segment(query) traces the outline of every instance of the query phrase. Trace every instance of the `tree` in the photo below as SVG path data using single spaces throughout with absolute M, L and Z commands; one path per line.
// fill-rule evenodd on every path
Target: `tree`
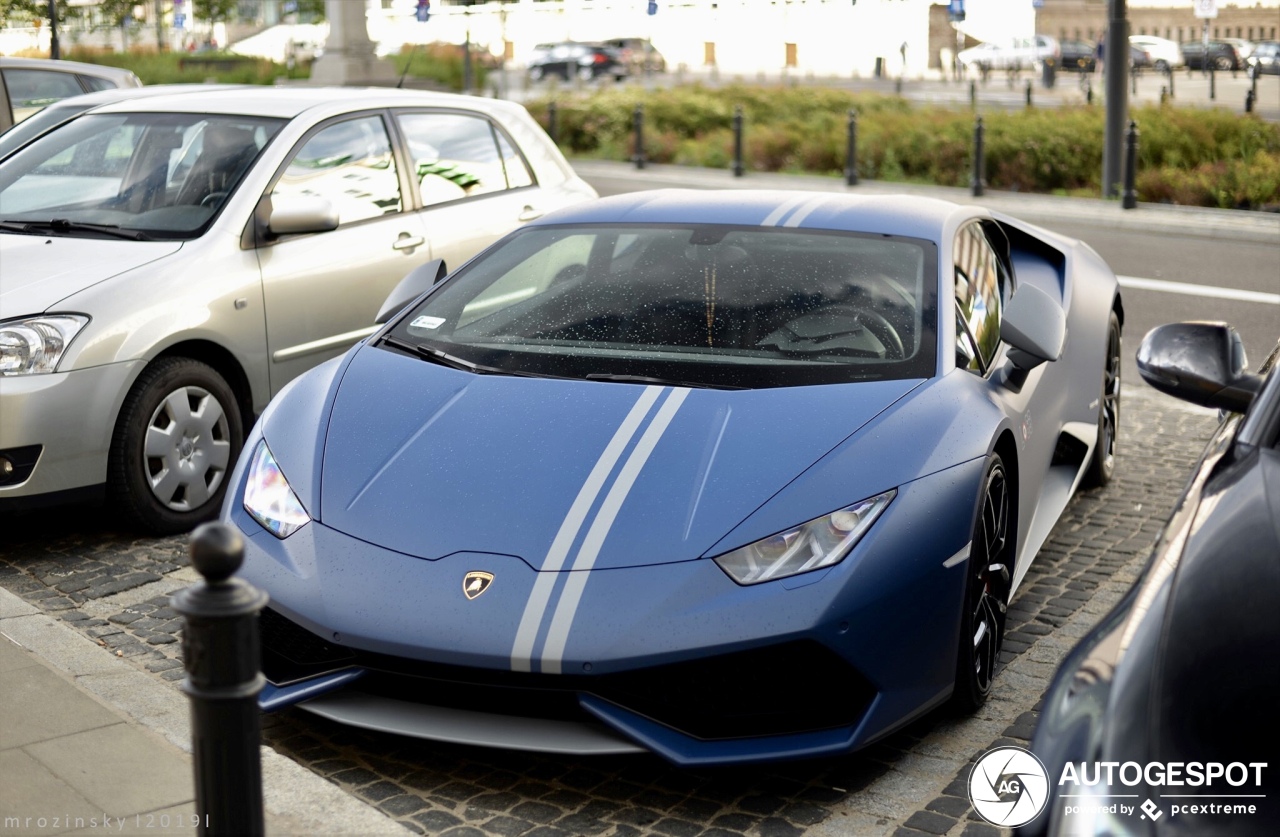
M 237 7 L 237 0 L 192 0 L 192 12 L 194 17 L 215 22 L 226 22 L 231 20 L 235 15 Z
M 7 25 L 11 23 L 31 25 L 37 20 L 42 21 L 47 20 L 48 7 L 47 0 L 0 0 L 0 26 Z

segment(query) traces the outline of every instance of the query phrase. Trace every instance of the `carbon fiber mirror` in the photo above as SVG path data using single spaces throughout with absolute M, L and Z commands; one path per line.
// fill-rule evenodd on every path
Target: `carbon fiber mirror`
M 1143 338 L 1136 359 L 1139 372 L 1147 383 L 1164 393 L 1202 406 L 1242 413 L 1247 410 L 1262 385 L 1262 378 L 1245 372 L 1247 360 L 1243 343 L 1237 331 L 1228 324 L 1219 322 L 1186 322 L 1162 325 L 1152 330 Z

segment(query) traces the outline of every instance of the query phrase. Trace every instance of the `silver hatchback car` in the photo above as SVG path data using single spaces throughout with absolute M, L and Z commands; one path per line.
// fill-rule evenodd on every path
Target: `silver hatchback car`
M 375 316 L 391 289 L 414 268 L 438 258 L 455 267 L 518 225 L 558 207 L 595 197 L 523 107 L 503 101 L 390 89 L 257 88 L 201 91 L 116 102 L 88 110 L 14 153 L 0 165 L 0 510 L 104 492 L 137 525 L 157 533 L 178 533 L 216 513 L 247 429 L 271 397 L 302 371 L 341 353 L 374 330 Z

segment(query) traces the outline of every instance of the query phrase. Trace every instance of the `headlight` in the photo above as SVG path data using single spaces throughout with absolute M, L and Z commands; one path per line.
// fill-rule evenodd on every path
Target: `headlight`
M 744 585 L 756 584 L 834 565 L 848 554 L 896 495 L 896 488 L 886 492 L 722 555 L 713 560 L 737 583 Z
M 89 320 L 87 316 L 67 314 L 32 317 L 0 323 L 0 376 L 51 373 L 55 370 L 66 348 Z
M 246 511 L 265 528 L 277 537 L 283 539 L 299 529 L 311 519 L 288 484 L 266 444 L 263 440 L 254 452 L 246 485 L 243 505 Z

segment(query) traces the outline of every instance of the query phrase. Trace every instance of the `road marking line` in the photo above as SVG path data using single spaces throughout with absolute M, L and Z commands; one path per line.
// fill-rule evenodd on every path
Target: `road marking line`
M 1280 305 L 1280 294 L 1244 290 L 1129 276 L 1116 276 L 1122 287 L 1179 294 L 1268 304 Z

